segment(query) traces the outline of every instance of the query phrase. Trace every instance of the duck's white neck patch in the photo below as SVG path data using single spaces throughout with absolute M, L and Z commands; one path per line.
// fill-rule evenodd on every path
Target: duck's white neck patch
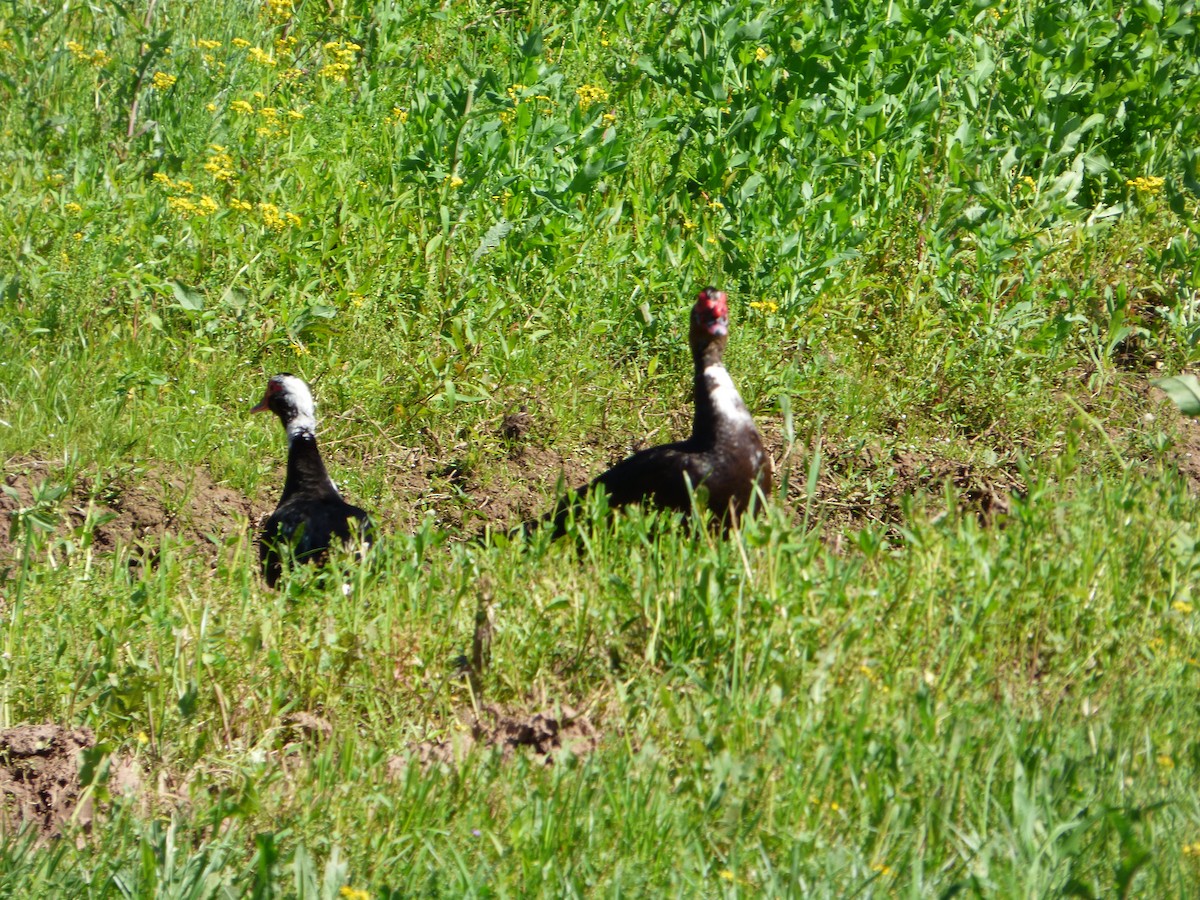
M 713 364 L 703 370 L 710 398 L 712 402 L 716 418 L 738 426 L 747 425 L 753 426 L 752 418 L 725 367 L 720 364 Z
M 289 443 L 302 435 L 309 435 L 315 437 L 316 425 L 315 415 L 311 413 L 300 413 L 291 420 L 286 427 Z

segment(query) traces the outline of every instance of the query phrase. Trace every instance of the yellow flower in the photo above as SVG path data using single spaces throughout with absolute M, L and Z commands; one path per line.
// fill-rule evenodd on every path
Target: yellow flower
M 82 241 L 84 237 L 84 233 L 78 231 L 73 233 L 73 238 L 77 241 Z
M 76 202 L 69 202 L 64 205 L 65 212 L 72 216 L 76 216 L 82 214 L 82 206 Z
M 345 900 L 370 900 L 370 894 L 365 890 L 355 889 L 348 886 L 342 886 L 339 891 L 339 896 Z
M 576 89 L 580 109 L 586 111 L 592 104 L 606 102 L 609 97 L 608 91 L 597 85 L 585 84 Z
M 256 62 L 267 67 L 276 67 L 277 61 L 259 47 L 252 47 L 248 52 L 250 57 Z
M 262 216 L 264 224 L 271 230 L 279 231 L 283 230 L 285 223 L 277 206 L 273 204 L 265 202 L 259 202 L 258 207 Z
M 291 109 L 288 112 L 288 117 L 294 120 L 303 120 L 305 117 L 302 111 Z
M 253 204 L 237 198 L 231 198 L 228 202 L 229 208 L 244 211 L 250 211 L 254 209 Z
M 196 211 L 197 207 L 195 203 L 187 197 L 170 197 L 167 202 L 169 207 L 174 211 L 186 217 L 187 215 Z
M 152 84 L 157 90 L 164 91 L 174 86 L 177 80 L 176 76 L 171 75 L 163 72 L 156 72 L 153 77 Z
M 249 115 L 254 113 L 254 108 L 249 102 L 241 99 L 230 102 L 230 109 L 236 112 Z
M 198 213 L 202 216 L 217 212 L 220 208 L 218 203 L 208 195 L 202 195 L 198 205 Z
M 260 90 L 254 91 L 252 96 L 257 100 L 262 101 L 266 99 L 266 95 Z
M 207 112 L 214 113 L 218 110 L 214 102 L 208 102 L 205 107 Z
M 274 20 L 278 22 L 284 22 L 291 17 L 293 10 L 292 0 L 266 0 L 264 5 L 269 16 Z
M 615 113 L 609 112 L 602 115 L 602 123 L 608 125 L 612 125 L 617 121 L 617 117 Z
M 720 200 L 716 199 L 712 199 L 707 204 L 708 208 L 714 210 L 724 210 L 724 205 Z
M 698 226 L 695 222 L 689 219 L 685 218 L 682 224 L 683 229 L 689 231 L 693 230 Z
M 727 869 L 722 869 L 718 874 L 720 879 L 731 882 L 735 880 L 735 875 L 731 870 Z
M 171 178 L 163 172 L 155 172 L 152 177 L 155 182 L 160 184 L 170 189 L 173 185 Z
M 761 63 L 767 60 L 770 54 L 764 47 L 758 47 L 755 52 L 755 58 L 757 62 Z
M 888 876 L 893 874 L 893 868 L 881 863 L 877 863 L 872 866 L 873 870 L 884 876 Z
M 302 225 L 302 219 L 298 215 L 288 212 L 284 215 L 288 223 L 294 226 L 298 226 Z
M 189 194 L 194 192 L 194 186 L 190 181 L 183 180 L 175 182 L 174 187 Z
M 231 41 L 232 45 L 238 47 L 249 47 L 250 43 L 249 41 L 239 37 L 240 38 L 233 38 Z
M 1126 185 L 1132 187 L 1138 191 L 1144 192 L 1152 196 L 1162 193 L 1165 181 L 1163 177 L 1155 176 L 1143 176 L 1135 179 L 1126 181 Z
M 258 110 L 258 114 L 269 121 L 273 121 L 277 119 L 278 113 L 277 109 L 270 107 L 263 107 Z
M 1193 611 L 1193 605 L 1185 601 L 1177 600 L 1172 603 L 1172 608 L 1181 613 L 1188 614 Z
M 464 183 L 463 179 L 456 175 L 451 176 L 447 176 L 445 180 L 453 190 L 465 184 Z
M 296 35 L 289 35 L 277 39 L 275 43 L 277 52 L 282 54 L 291 52 L 297 42 Z
M 148 744 L 150 740 L 148 736 L 145 731 L 139 731 L 136 737 L 137 742 L 144 745 Z
M 770 314 L 777 312 L 778 306 L 775 302 L 767 300 L 768 301 L 753 301 L 748 305 L 753 309 L 760 310 Z M 873 671 L 869 666 L 863 665 L 859 669 L 870 678 L 874 675 Z
M 1160 767 L 1167 769 L 1173 769 L 1175 765 L 1173 758 L 1167 754 L 1162 754 L 1157 756 L 1156 760 Z
M 395 120 L 402 124 L 406 123 L 408 118 L 408 110 L 403 108 L 394 106 L 392 109 L 392 115 Z
M 196 46 L 200 48 L 210 50 L 220 48 L 222 45 L 220 41 L 205 39 L 196 39 Z

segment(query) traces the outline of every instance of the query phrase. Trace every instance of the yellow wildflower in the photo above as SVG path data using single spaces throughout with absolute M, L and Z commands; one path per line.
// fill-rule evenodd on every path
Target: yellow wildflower
M 612 112 L 607 112 L 602 117 L 602 123 L 606 125 L 610 125 L 614 124 L 617 120 L 616 114 Z
M 605 89 L 597 85 L 585 84 L 576 89 L 580 109 L 586 111 L 592 104 L 605 102 L 609 99 L 609 93 Z
M 202 195 L 198 205 L 198 213 L 202 216 L 217 212 L 220 208 L 218 203 L 211 197 L 207 195 Z
M 293 81 L 300 77 L 303 73 L 301 69 L 295 67 L 291 67 L 283 72 L 279 77 L 284 81 Z
M 1167 754 L 1162 754 L 1157 756 L 1156 760 L 1160 767 L 1167 769 L 1173 769 L 1175 765 L 1173 758 Z
M 156 72 L 152 79 L 152 84 L 156 90 L 164 91 L 174 86 L 177 80 L 176 76 L 171 75 L 163 72 Z
M 0 39 L 0 53 L 6 53 L 11 52 L 15 49 L 13 44 L 9 41 L 4 39 Z
M 289 35 L 277 39 L 275 43 L 276 49 L 280 54 L 290 53 L 297 42 L 296 35 Z
M 762 47 L 758 47 L 755 52 L 755 58 L 757 62 L 761 63 L 766 61 L 770 55 L 766 49 Z
M 229 208 L 244 211 L 250 211 L 254 209 L 253 204 L 237 198 L 231 198 L 228 202 Z
M 173 185 L 171 178 L 163 172 L 155 172 L 152 177 L 155 182 L 160 184 L 170 189 Z
M 65 212 L 72 216 L 76 216 L 82 214 L 82 206 L 76 202 L 69 202 L 64 205 Z
M 693 230 L 698 226 L 695 222 L 689 219 L 685 218 L 682 224 L 683 229 L 689 231 Z
M 231 40 L 231 44 L 236 47 L 247 47 L 251 46 L 249 41 L 239 37 L 240 38 L 234 38 Z
M 395 120 L 402 124 L 406 123 L 408 118 L 408 110 L 403 108 L 394 106 L 392 109 L 392 115 Z
M 266 11 L 270 18 L 277 22 L 284 22 L 291 17 L 293 10 L 292 0 L 265 0 L 264 6 Z
M 340 888 L 339 895 L 344 900 L 370 900 L 370 894 L 365 890 L 352 888 L 348 885 Z
M 447 176 L 445 180 L 453 190 L 465 184 L 464 183 L 463 179 L 456 175 L 451 176 Z
M 254 91 L 252 96 L 257 100 L 262 101 L 266 99 L 266 95 L 260 90 Z
M 268 67 L 275 67 L 277 64 L 276 60 L 267 53 L 258 47 L 252 47 L 248 52 L 250 58 L 261 65 Z
M 78 241 L 82 241 L 84 237 L 84 233 L 78 231 L 73 233 L 74 240 Z
M 723 869 L 718 873 L 720 879 L 731 882 L 735 880 L 735 875 L 731 870 L 727 869 Z
M 1126 181 L 1126 185 L 1132 187 L 1138 191 L 1144 192 L 1152 196 L 1162 193 L 1165 182 L 1164 177 L 1154 176 L 1142 176 L 1135 179 Z
M 239 99 L 231 102 L 230 105 L 230 109 L 236 112 L 249 115 L 254 113 L 254 108 L 250 103 L 244 100 Z
M 1177 600 L 1172 603 L 1172 608 L 1178 612 L 1185 614 L 1193 613 L 1193 604 L 1181 600 Z
M 202 49 L 211 50 L 220 48 L 222 45 L 220 41 L 205 39 L 196 39 L 196 46 Z
M 712 210 L 724 210 L 724 205 L 720 200 L 716 199 L 712 199 L 707 204 L 708 208 Z
M 882 863 L 877 863 L 872 866 L 873 870 L 884 876 L 889 876 L 894 873 L 892 868 Z
M 273 121 L 277 119 L 278 113 L 277 108 L 267 107 L 263 107 L 258 110 L 258 114 L 269 121 Z
M 214 113 L 218 110 L 214 102 L 208 102 L 205 107 L 207 112 Z
M 288 112 L 288 117 L 294 120 L 303 120 L 305 117 L 303 113 L 299 110 L 294 109 L 290 109 Z
M 289 225 L 300 227 L 303 223 L 301 217 L 293 213 L 289 212 L 284 215 Z
M 1182 846 L 1182 852 L 1184 856 L 1200 856 L 1200 840 L 1192 844 L 1186 844 Z
M 182 180 L 174 183 L 174 187 L 189 194 L 194 192 L 194 186 L 190 181 Z
M 272 230 L 279 231 L 283 230 L 285 223 L 277 205 L 265 202 L 260 202 L 258 206 L 265 225 Z
M 307 355 L 309 351 L 303 344 L 298 341 L 293 341 L 291 344 L 291 348 L 294 354 L 298 356 L 302 356 Z
M 167 202 L 169 207 L 176 212 L 186 217 L 189 214 L 196 211 L 197 207 L 195 203 L 187 197 L 170 197 Z
M 767 301 L 753 301 L 748 305 L 753 309 L 759 310 L 771 314 L 778 311 L 778 305 L 773 301 L 765 300 Z M 869 677 L 873 677 L 873 672 L 870 667 L 863 665 L 859 669 Z

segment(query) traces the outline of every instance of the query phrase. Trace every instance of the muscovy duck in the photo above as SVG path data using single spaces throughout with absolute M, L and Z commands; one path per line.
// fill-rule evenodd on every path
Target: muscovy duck
M 263 400 L 250 411 L 254 413 L 270 410 L 278 416 L 286 431 L 289 443 L 287 473 L 282 495 L 277 507 L 265 524 L 260 540 L 260 559 L 267 584 L 274 587 L 282 572 L 281 544 L 290 544 L 296 561 L 319 561 L 324 558 L 334 537 L 346 542 L 354 538 L 369 544 L 373 537 L 373 526 L 367 513 L 362 509 L 346 502 L 329 476 L 317 447 L 315 405 L 309 388 L 301 378 L 285 373 L 270 377 Z
M 687 487 L 707 496 L 707 507 L 729 528 L 749 506 L 756 485 L 766 496 L 772 487 L 773 465 L 752 418 L 721 360 L 728 338 L 728 309 L 726 293 L 710 286 L 699 293 L 691 312 L 689 337 L 694 363 L 695 406 L 692 433 L 688 440 L 642 449 L 560 500 L 550 513 L 525 525 L 526 533 L 535 530 L 542 521 L 552 522 L 554 538 L 564 535 L 570 514 L 590 492 L 601 486 L 607 491 L 611 508 L 646 501 L 659 508 L 689 512 L 692 507 Z

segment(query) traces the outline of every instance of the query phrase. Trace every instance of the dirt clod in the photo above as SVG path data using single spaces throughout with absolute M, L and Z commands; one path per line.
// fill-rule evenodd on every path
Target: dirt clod
M 54 724 L 40 724 L 0 730 L 0 829 L 9 833 L 28 821 L 43 837 L 56 834 L 75 812 L 81 791 L 79 776 L 81 752 L 95 745 L 95 735 L 88 727 L 69 730 Z
M 497 706 L 485 706 L 478 717 L 469 714 L 444 740 L 416 742 L 408 746 L 406 753 L 393 756 L 388 763 L 389 776 L 400 776 L 415 759 L 423 768 L 436 764 L 451 766 L 458 764 L 476 747 L 488 748 L 508 759 L 520 752 L 527 752 L 546 765 L 552 765 L 564 754 L 575 756 L 585 755 L 599 748 L 602 734 L 589 717 L 566 705 L 559 705 L 557 710 L 549 709 L 534 713 L 506 710 Z

